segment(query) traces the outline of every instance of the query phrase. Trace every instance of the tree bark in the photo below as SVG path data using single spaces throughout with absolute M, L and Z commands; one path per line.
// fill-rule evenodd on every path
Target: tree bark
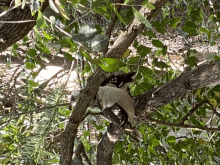
M 122 136 L 124 133 L 124 129 L 121 127 L 112 123 L 108 126 L 107 130 L 108 131 L 104 134 L 97 147 L 97 165 L 108 165 L 112 164 L 112 157 L 115 145 Z
M 220 79 L 220 61 L 219 61 L 209 64 L 205 64 L 191 71 L 184 73 L 183 72 L 180 76 L 173 80 L 156 89 L 150 90 L 143 94 L 136 97 L 135 100 L 138 103 L 136 107 L 136 115 L 139 117 L 145 117 L 162 106 L 173 101 L 177 98 L 183 95 L 189 90 L 193 90 L 204 87 L 204 86 L 209 85 L 213 83 L 218 83 Z
M 0 0 L 0 6 L 5 6 L 9 7 L 12 2 L 12 0 Z
M 70 165 L 71 163 L 73 152 L 74 143 L 73 141 L 76 136 L 77 130 L 79 123 L 83 120 L 83 116 L 91 100 L 97 92 L 99 87 L 103 81 L 103 80 L 109 76 L 110 76 L 110 73 L 104 72 L 102 69 L 98 68 L 92 77 L 88 80 L 88 84 L 80 95 L 79 100 L 76 105 L 70 117 L 63 135 L 62 150 L 60 164 L 66 165 Z M 119 59 L 125 52 L 130 45 L 135 39 L 139 33 L 141 33 L 145 26 L 145 25 L 139 22 L 138 20 L 134 18 L 131 24 L 126 31 L 121 33 L 121 34 L 115 42 L 111 49 L 106 53 L 105 57 L 115 58 Z M 152 2 L 154 5 L 156 9 L 150 11 L 143 7 L 140 9 L 140 13 L 145 16 L 149 20 L 151 20 L 152 16 L 168 2 L 168 0 L 153 0 Z
M 33 28 L 36 23 L 36 21 L 32 21 L 34 22 L 16 23 L 0 23 L 0 52 L 4 51 L 4 50 L 12 45 L 21 39 L 26 35 L 27 35 L 32 28 Z M 33 15 L 32 17 L 30 7 L 29 5 L 25 5 L 25 6 L 22 10 L 21 6 L 16 7 L 6 12 L 7 13 L 4 12 L 0 14 L 0 21 L 18 21 L 31 20 L 35 20 L 37 16 L 37 12 L 34 17 Z M 45 9 L 49 4 L 48 0 L 45 0 L 42 7 L 42 13 Z M 5 0 L 0 0 L 0 6 L 2 3 L 2 6 L 10 5 L 10 4 L 5 2 Z

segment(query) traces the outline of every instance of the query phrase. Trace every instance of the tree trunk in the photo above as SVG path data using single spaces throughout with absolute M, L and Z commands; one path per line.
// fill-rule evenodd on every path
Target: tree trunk
M 63 135 L 62 150 L 61 156 L 61 160 L 60 164 L 65 165 L 70 165 L 71 163 L 73 153 L 73 149 L 74 145 L 73 140 L 76 136 L 77 130 L 79 123 L 83 120 L 83 116 L 85 113 L 87 106 L 88 108 L 89 103 L 97 92 L 99 87 L 106 77 L 110 76 L 110 73 L 104 72 L 102 69 L 98 68 L 91 78 L 88 81 L 87 85 L 84 89 L 80 94 L 79 99 L 76 105 L 74 110 L 71 115 Z M 130 45 L 135 39 L 139 33 L 141 33 L 145 26 L 145 25 L 141 23 L 136 19 L 134 17 L 134 19 L 131 24 L 126 31 L 121 33 L 121 34 L 115 42 L 111 49 L 106 53 L 105 57 L 115 58 L 119 59 L 123 55 Z M 168 0 L 151 0 L 153 1 L 148 1 L 153 3 L 156 9 L 150 11 L 144 7 L 141 8 L 140 11 L 141 14 L 147 17 L 148 20 L 151 20 L 152 16 L 168 2 Z
M 25 6 L 22 10 L 21 6 L 16 7 L 11 10 L 8 10 L 6 13 L 4 12 L 0 14 L 0 21 L 18 21 L 31 20 L 35 20 L 31 22 L 19 23 L 0 23 L 0 52 L 4 51 L 4 50 L 12 45 L 21 39 L 26 35 L 27 35 L 32 28 L 33 28 L 36 23 L 35 18 L 36 20 L 37 14 L 36 12 L 35 16 L 33 16 L 31 14 L 30 7 L 29 5 L 25 5 Z M 43 4 L 42 11 L 49 5 L 48 0 L 46 0 Z M 0 0 L 0 4 L 7 6 L 10 4 L 5 1 L 6 0 Z

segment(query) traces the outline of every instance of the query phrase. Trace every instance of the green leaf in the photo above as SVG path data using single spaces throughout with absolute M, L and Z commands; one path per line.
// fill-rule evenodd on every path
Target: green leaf
M 133 2 L 134 1 L 136 0 L 125 0 L 124 3 L 124 4 L 128 4 Z
M 180 21 L 181 21 L 182 17 L 177 18 L 179 17 L 177 17 L 175 18 L 171 21 L 170 26 L 172 28 L 176 28 L 176 27 Z
M 27 69 L 28 69 L 32 70 L 36 67 L 34 63 L 26 62 L 25 64 Z
M 147 30 L 143 32 L 142 33 L 143 36 L 148 36 L 151 41 L 152 38 L 156 38 L 156 34 L 150 30 L 148 32 Z
M 47 27 L 47 24 L 40 9 L 38 11 L 38 16 L 36 21 L 37 25 L 37 27 L 43 29 Z
M 216 17 L 217 15 L 218 20 L 220 20 L 220 11 L 217 11 Z
M 210 31 L 206 28 L 201 27 L 200 26 L 199 31 L 203 33 L 208 33 Z
M 210 43 L 210 46 L 215 46 L 216 45 L 216 41 L 215 43 L 214 41 Z
M 197 27 L 198 26 L 194 23 L 190 21 L 187 21 L 186 24 L 187 27 L 190 27 L 196 29 Z
M 196 36 L 198 33 L 196 28 L 198 27 L 193 23 L 194 22 L 188 21 L 184 27 L 181 29 L 189 34 L 188 35 L 192 36 Z
M 127 153 L 129 153 L 132 147 L 133 143 L 131 142 L 128 146 Z
M 194 56 L 191 56 L 187 57 L 187 58 L 185 62 L 189 65 L 191 66 L 189 67 L 197 66 L 198 58 Z
M 144 1 L 143 0 L 142 5 L 147 7 L 148 9 L 153 10 L 156 8 L 154 7 L 156 6 L 152 5 L 153 4 L 147 1 Z
M 111 58 L 104 58 L 100 60 L 102 62 L 98 65 L 104 70 L 110 72 L 115 72 L 119 70 L 119 68 L 126 66 L 123 62 L 117 59 Z
M 157 30 L 156 31 L 162 34 L 166 33 L 165 32 L 165 27 L 158 21 L 153 21 L 152 23 L 153 27 Z
M 212 87 L 212 90 L 217 92 L 220 93 L 220 85 L 216 85 L 213 89 Z
M 159 145 L 160 144 L 159 140 L 155 138 L 151 138 L 150 141 L 152 146 L 154 147 Z
M 28 85 L 31 87 L 35 87 L 39 86 L 39 84 L 32 80 L 28 80 Z
M 164 46 L 162 42 L 158 40 L 152 40 L 152 44 L 156 47 L 161 48 L 165 47 Z
M 165 55 L 166 55 L 167 51 L 167 46 L 164 46 L 162 49 L 162 54 Z
M 164 68 L 168 68 L 170 66 L 165 63 L 161 61 L 158 62 L 156 59 L 154 62 L 155 66 L 156 66 L 162 69 Z
M 28 49 L 25 53 L 30 57 L 34 59 L 34 57 L 35 59 L 37 54 L 35 49 Z
M 126 24 L 124 20 L 118 12 L 116 8 L 115 7 L 114 5 L 114 11 L 117 16 L 121 22 L 122 22 L 125 27 L 126 25 Z
M 137 52 L 142 56 L 140 57 L 144 57 L 151 52 L 151 48 L 143 46 L 144 45 L 141 45 L 137 47 Z
M 64 54 L 64 58 L 65 56 L 68 60 L 72 61 L 75 60 L 74 56 L 73 58 L 71 54 L 65 52 Z
M 174 136 L 170 136 L 165 140 L 169 143 L 175 143 L 176 139 L 176 137 Z
M 51 53 L 48 46 L 46 46 L 42 43 L 41 42 L 37 42 L 36 45 L 38 47 L 44 51 L 45 53 L 50 54 Z
M 146 27 L 151 28 L 152 28 L 151 24 L 150 23 L 144 16 L 140 14 L 138 10 L 136 10 L 132 5 L 132 10 L 136 19 L 142 23 L 145 24 Z
M 42 31 L 46 39 L 50 40 L 54 39 L 52 38 L 54 37 L 48 34 L 43 30 Z

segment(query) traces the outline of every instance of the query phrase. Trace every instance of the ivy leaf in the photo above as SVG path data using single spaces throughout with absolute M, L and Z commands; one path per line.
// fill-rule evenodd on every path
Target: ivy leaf
M 136 19 L 142 23 L 145 24 L 146 27 L 151 28 L 152 28 L 151 24 L 150 23 L 144 16 L 139 13 L 139 11 L 132 6 L 132 10 Z
M 100 60 L 102 62 L 98 65 L 104 70 L 110 72 L 115 72 L 119 70 L 119 68 L 126 66 L 123 62 L 117 59 L 111 58 L 104 58 Z

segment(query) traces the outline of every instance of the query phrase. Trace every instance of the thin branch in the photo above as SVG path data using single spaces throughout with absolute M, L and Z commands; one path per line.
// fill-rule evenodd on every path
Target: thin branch
M 94 116 L 103 115 L 103 112 L 97 112 L 99 113 L 95 112 L 88 111 L 85 115 L 84 114 L 83 121 L 87 116 L 91 115 Z
M 6 114 L 4 115 L 0 114 L 0 116 L 4 117 L 13 116 L 18 116 L 28 114 L 37 113 L 42 111 L 46 109 L 57 108 L 55 107 L 62 106 L 69 106 L 69 103 L 65 103 L 63 104 L 59 104 L 51 106 L 40 108 L 34 110 L 21 113 L 16 113 Z
M 37 20 L 25 20 L 23 21 L 0 21 L 0 23 L 24 23 L 31 22 L 35 22 Z
M 114 26 L 117 19 L 117 15 L 114 13 L 116 12 L 114 12 L 111 17 L 111 20 L 109 24 L 105 34 L 109 39 L 110 40 L 112 30 Z M 107 53 L 106 52 L 108 51 L 109 42 L 108 42 L 102 52 L 103 52 L 103 55 Z M 118 12 L 119 12 L 121 8 L 121 7 L 122 6 L 118 5 L 116 6 L 115 7 Z M 123 0 L 118 1 L 121 2 L 123 2 Z
M 211 106 L 213 113 L 220 118 L 220 113 L 217 112 L 215 107 L 209 102 L 211 101 L 206 102 Z
M 193 114 L 198 108 L 206 103 L 208 103 L 208 101 L 206 100 L 203 101 L 199 103 L 196 103 L 194 107 L 190 110 L 188 112 L 182 119 L 179 123 L 182 124 L 184 124 L 185 120 L 187 120 L 189 116 Z
M 148 116 L 149 117 L 145 117 L 152 122 L 156 122 L 154 123 L 160 124 L 171 127 L 176 127 L 185 128 L 196 129 L 210 131 L 220 131 L 220 128 L 214 128 L 212 127 L 208 128 L 210 127 L 195 126 L 185 124 L 177 123 L 173 123 L 157 120 L 152 118 Z

